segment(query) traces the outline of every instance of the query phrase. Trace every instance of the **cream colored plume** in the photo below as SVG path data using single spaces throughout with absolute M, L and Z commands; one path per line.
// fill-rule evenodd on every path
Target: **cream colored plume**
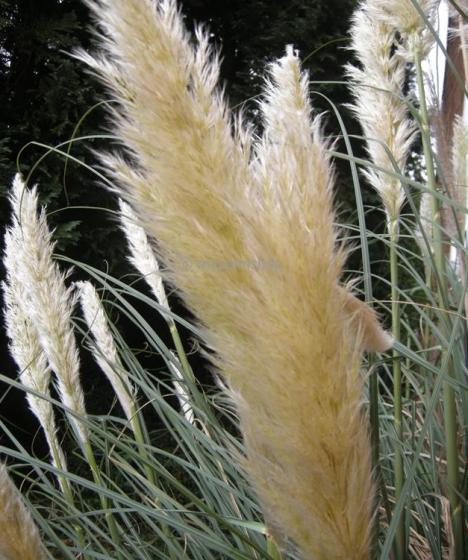
M 162 314 L 166 310 L 170 311 L 170 308 L 156 256 L 145 231 L 138 223 L 138 219 L 130 206 L 121 200 L 119 201 L 121 224 L 130 249 L 130 261 L 136 269 L 140 272 L 152 291 L 162 309 Z M 184 378 L 179 360 L 173 355 L 176 364 L 169 363 L 170 370 L 174 378 L 173 384 L 175 393 L 178 399 L 183 415 L 190 423 L 194 423 L 194 414 L 190 402 L 190 395 L 184 386 Z M 165 315 L 170 329 L 176 329 L 175 323 L 170 314 Z
M 416 33 L 422 33 L 427 26 L 423 18 L 414 4 L 413 0 L 368 0 L 370 5 L 371 3 L 375 9 L 375 14 L 387 22 L 387 24 L 405 34 Z M 441 0 L 415 0 L 421 11 L 427 18 L 432 17 L 440 1 Z
M 386 21 L 381 21 L 375 17 L 376 7 L 383 3 L 376 0 L 368 0 L 355 12 L 351 31 L 352 45 L 360 66 L 348 66 L 347 70 L 352 82 L 352 91 L 355 101 L 353 108 L 361 124 L 366 140 L 367 150 L 372 162 L 382 170 L 368 168 L 365 173 L 370 183 L 380 195 L 386 212 L 389 228 L 396 227 L 405 197 L 405 193 L 400 181 L 393 175 L 398 172 L 402 175 L 414 136 L 415 127 L 409 119 L 407 107 L 402 97 L 405 80 L 405 61 L 395 54 L 396 40 L 395 30 Z
M 108 379 L 130 424 L 135 413 L 135 398 L 136 392 L 121 362 L 115 342 L 102 304 L 96 289 L 89 281 L 75 283 L 79 293 L 81 306 L 86 323 L 94 338 L 94 344 L 92 348 L 92 354 L 101 369 Z
M 38 334 L 31 321 L 28 312 L 28 290 L 22 283 L 22 278 L 18 270 L 17 261 L 22 245 L 22 232 L 19 224 L 16 219 L 5 235 L 5 243 L 4 264 L 6 272 L 6 280 L 3 284 L 5 307 L 5 319 L 10 351 L 19 369 L 19 377 L 22 384 L 27 388 L 34 390 L 37 395 L 27 391 L 26 398 L 30 408 L 38 420 L 44 432 L 49 448 L 53 465 L 61 470 L 66 469 L 66 461 L 57 438 L 57 432 L 52 403 L 47 399 L 51 398 L 49 387 L 51 375 L 51 371 L 39 341 Z
M 152 291 L 158 302 L 163 309 L 169 309 L 168 301 L 158 263 L 145 231 L 138 223 L 138 219 L 130 206 L 121 200 L 119 200 L 120 216 L 122 227 L 130 249 L 130 261 L 136 269 L 140 272 Z
M 60 396 L 63 404 L 78 415 L 85 416 L 84 396 L 79 377 L 79 357 L 71 321 L 74 300 L 71 290 L 65 286 L 64 277 L 52 257 L 54 248 L 51 233 L 48 228 L 44 209 L 38 212 L 38 202 L 35 188 L 28 190 L 19 174 L 15 178 L 10 196 L 14 217 L 14 227 L 18 232 L 14 255 L 16 272 L 25 294 L 25 304 L 24 311 L 30 319 L 49 366 L 56 374 Z M 87 429 L 83 423 L 70 415 L 70 421 L 82 444 L 87 440 Z
M 104 80 L 121 103 L 114 115 L 117 136 L 130 153 L 133 166 L 120 156 L 102 156 L 119 194 L 131 204 L 148 234 L 157 240 L 159 253 L 171 280 L 200 321 L 206 345 L 214 350 L 213 361 L 227 381 L 239 408 L 247 450 L 248 467 L 271 525 L 296 542 L 306 559 L 357 560 L 368 558 L 373 492 L 366 418 L 362 408 L 361 350 L 365 346 L 387 348 L 391 339 L 380 329 L 375 315 L 339 283 L 346 252 L 336 247 L 332 205 L 332 178 L 330 164 L 317 119 L 313 120 L 307 94 L 308 82 L 292 49 L 270 68 L 270 78 L 261 110 L 265 120 L 265 133 L 250 155 L 251 138 L 240 122 L 233 134 L 229 115 L 220 93 L 215 90 L 219 62 L 209 54 L 207 38 L 198 32 L 198 46 L 193 47 L 184 29 L 174 0 L 89 1 L 104 35 L 102 57 L 81 56 Z
M 434 41 L 434 38 L 427 25 L 427 20 L 434 25 L 434 20 L 440 0 L 397 0 L 367 0 L 367 3 L 372 7 L 373 17 L 385 25 L 398 32 L 400 36 L 398 51 L 409 63 L 413 60 L 415 48 L 420 50 L 420 53 L 423 57 L 427 55 Z M 415 7 L 414 3 L 418 4 L 419 10 Z
M 46 557 L 44 548 L 37 528 L 30 514 L 22 501 L 19 493 L 9 475 L 5 465 L 0 464 L 0 560 L 45 560 Z

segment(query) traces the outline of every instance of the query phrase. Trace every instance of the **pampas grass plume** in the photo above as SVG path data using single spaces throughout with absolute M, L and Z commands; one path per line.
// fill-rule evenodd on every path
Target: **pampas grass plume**
M 56 375 L 60 397 L 64 405 L 79 416 L 85 416 L 84 396 L 79 377 L 79 356 L 71 321 L 74 299 L 71 289 L 65 286 L 65 278 L 52 258 L 54 245 L 47 223 L 44 209 L 38 211 L 38 203 L 36 189 L 27 189 L 20 175 L 16 175 L 10 197 L 14 218 L 14 226 L 18 231 L 15 255 L 18 277 L 25 292 L 25 309 L 37 334 L 40 345 L 47 359 L 48 365 Z M 88 437 L 85 425 L 70 414 L 70 421 L 81 443 L 84 444 Z
M 1 560 L 45 560 L 46 556 L 44 550 L 38 530 L 29 512 L 23 503 L 19 493 L 9 475 L 6 466 L 0 463 L 0 556 Z
M 158 263 L 145 231 L 138 223 L 138 218 L 129 205 L 119 199 L 120 217 L 122 228 L 128 243 L 130 251 L 130 255 L 129 259 L 132 264 L 142 275 L 162 308 L 169 310 L 169 305 Z
M 368 0 L 360 5 L 359 9 L 354 13 L 351 31 L 352 46 L 361 67 L 348 65 L 347 70 L 352 82 L 352 91 L 355 101 L 353 109 L 361 124 L 366 140 L 367 150 L 373 163 L 385 171 L 367 169 L 365 174 L 370 184 L 374 187 L 381 197 L 387 216 L 389 227 L 394 227 L 399 217 L 405 194 L 399 179 L 391 175 L 395 172 L 394 162 L 402 173 L 414 138 L 415 129 L 408 117 L 408 110 L 402 97 L 405 80 L 405 61 L 393 52 L 396 40 L 395 30 L 388 21 L 377 19 L 375 13 L 384 3 L 377 0 Z
M 138 223 L 138 218 L 129 205 L 119 199 L 121 225 L 130 249 L 130 261 L 136 269 L 140 272 L 152 291 L 163 311 L 170 310 L 169 304 L 158 262 L 145 230 Z M 173 386 L 183 414 L 190 423 L 194 423 L 194 414 L 190 402 L 190 395 L 184 387 L 184 378 L 179 360 L 173 355 L 176 364 L 169 362 L 169 367 L 174 379 Z M 177 329 L 171 315 L 165 315 L 168 324 L 171 329 Z
M 197 31 L 198 44 L 193 48 L 173 0 L 89 1 L 102 30 L 103 56 L 80 55 L 104 81 L 121 103 L 113 113 L 116 134 L 131 155 L 132 165 L 123 156 L 101 156 L 119 195 L 133 207 L 140 223 L 158 243 L 158 253 L 172 282 L 200 321 L 204 341 L 214 352 L 211 359 L 224 377 L 237 404 L 247 450 L 247 465 L 276 540 L 288 537 L 299 546 L 304 558 L 319 560 L 362 560 L 368 557 L 373 495 L 367 422 L 361 408 L 363 382 L 360 369 L 367 328 L 375 331 L 382 348 L 390 345 L 371 310 L 367 315 L 349 290 L 339 284 L 346 251 L 338 247 L 332 207 L 333 176 L 318 118 L 311 118 L 307 76 L 301 72 L 298 56 L 289 47 L 285 56 L 271 66 L 261 110 L 266 125 L 263 139 L 254 146 L 248 130 L 239 119 L 234 133 L 222 95 L 215 89 L 220 63 L 209 51 L 207 35 Z
M 27 309 L 28 291 L 21 281 L 21 276 L 18 272 L 17 261 L 17 256 L 22 244 L 22 233 L 19 223 L 15 220 L 14 224 L 10 227 L 5 236 L 5 247 L 4 262 L 6 273 L 6 280 L 3 284 L 5 307 L 5 319 L 10 351 L 19 369 L 19 377 L 22 384 L 36 393 L 26 392 L 26 398 L 31 410 L 38 420 L 44 432 L 50 451 L 53 464 L 58 468 L 66 469 L 66 461 L 57 438 L 54 413 L 50 398 L 51 397 L 49 387 L 51 375 L 51 371 L 39 341 L 37 332 L 29 317 Z
M 104 309 L 96 289 L 89 281 L 75 283 L 78 289 L 81 306 L 86 323 L 94 338 L 94 345 L 92 349 L 93 356 L 99 366 L 110 382 L 122 407 L 124 413 L 130 424 L 135 413 L 135 406 L 136 392 L 121 362 Z
M 378 20 L 400 34 L 402 44 L 399 49 L 399 54 L 405 57 L 408 62 L 411 62 L 414 55 L 413 49 L 418 48 L 424 56 L 428 53 L 433 43 L 434 39 L 427 26 L 426 19 L 433 23 L 440 0 L 417 0 L 420 11 L 415 7 L 413 0 L 368 0 L 369 5 L 372 5 L 373 16 Z

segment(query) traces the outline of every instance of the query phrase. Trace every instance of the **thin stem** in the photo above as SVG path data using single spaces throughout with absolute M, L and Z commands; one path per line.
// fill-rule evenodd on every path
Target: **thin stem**
M 132 404 L 132 411 L 131 424 L 133 432 L 135 436 L 135 441 L 138 448 L 138 452 L 142 459 L 145 473 L 151 485 L 156 486 L 156 477 L 154 472 L 149 463 L 149 456 L 147 450 L 145 446 L 145 441 L 139 417 L 134 402 Z
M 402 383 L 400 355 L 394 348 L 392 361 L 393 377 L 394 419 L 394 425 L 396 434 L 394 467 L 395 475 L 395 499 L 397 503 L 401 499 L 404 482 L 403 449 L 402 410 Z M 400 305 L 399 306 L 398 286 L 399 282 L 398 271 L 397 245 L 398 243 L 398 223 L 397 219 L 393 219 L 389 224 L 390 236 L 390 260 L 392 315 L 392 333 L 394 340 L 399 341 L 401 336 Z M 397 560 L 404 560 L 406 556 L 405 518 L 403 514 L 400 518 L 396 532 L 395 545 L 395 552 Z
M 430 133 L 429 118 L 424 86 L 424 80 L 422 68 L 422 60 L 420 50 L 416 46 L 415 53 L 415 60 L 416 74 L 420 104 L 420 120 L 423 149 L 426 164 L 428 187 L 432 193 L 433 246 L 436 271 L 436 278 L 439 307 L 443 310 L 447 310 L 447 290 L 445 268 L 445 260 L 441 224 L 441 212 L 440 203 L 437 197 L 436 177 L 430 139 Z M 464 556 L 463 512 L 459 492 L 459 466 L 457 442 L 457 416 L 455 394 L 452 386 L 444 381 L 443 390 L 445 434 L 446 443 L 448 499 L 450 503 L 452 524 L 455 546 L 455 560 L 462 560 Z M 447 367 L 447 376 L 454 378 L 453 361 L 449 359 Z M 451 327 L 443 322 L 447 331 Z M 442 360 L 444 354 L 447 350 L 442 351 Z

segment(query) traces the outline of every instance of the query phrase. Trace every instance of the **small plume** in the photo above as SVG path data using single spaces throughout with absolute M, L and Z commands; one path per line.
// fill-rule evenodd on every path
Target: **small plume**
M 157 259 L 148 239 L 146 232 L 138 223 L 138 219 L 131 207 L 119 198 L 120 214 L 121 224 L 129 246 L 130 252 L 130 261 L 139 272 L 140 272 L 152 291 L 162 309 L 170 310 L 169 304 L 164 286 Z M 190 404 L 190 394 L 184 387 L 184 377 L 182 373 L 182 368 L 171 363 L 170 370 L 174 377 L 174 389 L 182 411 L 186 419 L 192 424 L 194 420 L 194 415 L 193 410 Z M 169 325 L 170 329 L 176 329 L 174 321 L 168 313 L 165 317 Z M 174 359 L 178 361 L 174 354 Z
M 130 249 L 130 261 L 133 265 L 141 274 L 151 289 L 159 304 L 165 309 L 169 309 L 169 306 L 163 283 L 162 277 L 159 269 L 159 265 L 144 229 L 138 223 L 138 219 L 131 207 L 119 198 L 120 216 L 121 224 Z
M 78 289 L 81 306 L 86 323 L 94 338 L 94 344 L 92 348 L 93 357 L 111 384 L 126 416 L 132 426 L 132 419 L 135 412 L 135 406 L 136 392 L 121 362 L 105 312 L 97 291 L 89 281 L 75 283 Z

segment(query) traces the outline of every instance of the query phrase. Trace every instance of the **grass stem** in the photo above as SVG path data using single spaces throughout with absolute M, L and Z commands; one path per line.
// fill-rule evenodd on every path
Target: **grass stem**
M 113 515 L 109 510 L 109 501 L 107 497 L 100 493 L 101 508 L 106 512 L 105 515 L 106 522 L 117 553 L 118 560 L 123 558 L 120 551 L 121 545 L 121 538 L 120 533 Z M 84 453 L 92 472 L 95 483 L 101 487 L 104 487 L 104 482 L 102 478 L 101 473 L 96 461 L 95 456 L 90 443 L 89 440 L 84 443 Z
M 393 380 L 394 414 L 394 426 L 396 434 L 394 467 L 395 471 L 395 499 L 397 503 L 401 499 L 404 482 L 403 449 L 402 410 L 402 380 L 400 356 L 397 350 L 394 348 L 392 358 Z M 398 270 L 398 221 L 395 219 L 390 221 L 389 225 L 390 237 L 390 263 L 391 283 L 392 333 L 394 340 L 399 341 L 401 337 L 401 331 L 400 310 L 398 290 L 399 279 Z M 406 548 L 405 519 L 403 514 L 399 521 L 396 533 L 395 548 L 395 552 L 397 560 L 404 560 L 406 557 Z

